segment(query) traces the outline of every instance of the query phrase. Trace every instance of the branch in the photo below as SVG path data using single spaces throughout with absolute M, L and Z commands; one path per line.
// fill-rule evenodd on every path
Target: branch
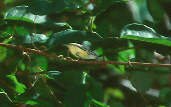
M 9 44 L 0 43 L 0 47 L 1 46 L 14 49 L 25 52 L 30 53 L 36 54 L 44 56 L 48 58 L 50 58 L 60 61 L 64 61 L 72 63 L 83 64 L 96 64 L 103 65 L 108 64 L 121 65 L 125 65 L 140 66 L 156 67 L 171 67 L 171 64 L 157 64 L 149 63 L 133 62 L 124 62 L 108 61 L 104 61 L 88 60 L 76 60 L 69 58 L 65 58 L 61 56 L 58 56 L 52 55 L 48 53 L 43 51 L 30 48 L 26 48 L 22 46 L 20 46 Z

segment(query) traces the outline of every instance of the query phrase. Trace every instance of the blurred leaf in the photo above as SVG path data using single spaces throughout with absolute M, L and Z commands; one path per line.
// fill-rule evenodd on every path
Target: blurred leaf
M 102 5 L 102 9 L 98 10 L 96 10 L 98 11 L 96 12 L 105 11 L 100 14 L 96 16 L 96 19 L 94 23 L 95 23 L 96 27 L 96 32 L 97 32 L 104 37 L 118 37 L 121 30 L 123 26 L 127 24 L 135 22 L 132 19 L 131 12 L 129 8 L 127 7 L 127 3 L 119 2 L 115 2 L 118 0 L 109 0 L 108 4 L 105 0 L 99 0 L 96 2 L 102 2 L 101 7 Z M 108 9 L 104 10 L 103 10 L 103 6 L 107 4 L 111 5 Z M 111 2 L 113 2 L 113 5 L 109 3 Z M 121 13 L 123 14 L 120 14 Z
M 46 35 L 42 34 L 37 34 L 33 33 L 33 34 L 25 36 L 25 40 L 22 42 L 27 44 L 36 43 L 45 43 L 48 39 L 48 37 Z
M 54 79 L 62 73 L 63 72 L 55 71 L 48 71 L 47 74 L 51 79 Z
M 0 88 L 0 101 L 1 99 L 0 104 L 1 106 L 8 107 L 12 106 L 13 101 L 12 103 L 12 101 L 4 90 Z
M 32 62 L 32 66 L 31 68 L 32 72 L 35 72 L 33 73 L 38 72 L 47 71 L 48 65 L 48 61 L 46 57 L 42 56 L 35 56 L 33 61 Z
M 29 22 L 34 23 L 44 23 L 46 20 L 46 16 L 42 16 L 36 15 L 33 14 L 28 12 L 28 6 L 16 6 L 16 7 L 9 9 L 6 13 L 4 19 L 7 20 L 16 20 Z
M 130 41 L 128 44 L 128 48 L 131 48 L 129 49 L 128 49 L 118 52 L 118 61 L 123 62 L 129 62 L 130 60 L 135 58 L 135 49 L 130 49 L 133 48 L 133 45 Z M 125 66 L 123 65 L 119 65 L 119 67 L 121 70 L 120 69 L 121 72 L 119 73 L 125 73 Z
M 73 28 L 67 23 L 61 22 L 62 23 L 58 22 L 60 23 L 54 23 L 54 25 L 62 27 L 67 27 L 71 29 Z
M 91 101 L 100 107 L 111 107 L 107 105 L 94 99 L 91 100 Z
M 74 30 L 68 29 L 69 30 L 62 31 L 54 34 L 49 38 L 48 42 L 49 46 L 53 46 L 62 45 L 68 43 L 75 42 L 79 43 L 78 42 L 88 41 L 92 42 L 90 41 L 98 41 L 102 39 L 103 38 L 99 37 L 101 36 L 95 33 L 91 33 L 83 31 L 78 30 Z
M 26 88 L 27 87 L 23 84 L 18 82 L 18 81 L 15 75 L 13 74 L 9 75 L 7 75 L 7 79 L 8 77 L 14 85 L 15 83 L 15 87 L 13 87 L 15 91 L 19 94 L 21 94 L 25 92 Z
M 134 23 L 135 24 L 129 24 L 125 26 L 122 30 L 121 34 L 121 38 L 126 39 L 141 41 L 146 42 L 158 44 L 167 46 L 171 46 L 171 38 L 162 36 L 157 33 L 151 28 L 147 26 L 142 24 L 138 24 Z
M 166 103 L 168 106 L 171 105 L 171 101 L 170 103 L 171 99 L 171 88 L 164 88 L 160 90 L 160 93 L 159 98 L 160 98 L 162 102 Z
M 4 0 L 4 4 L 6 4 L 14 2 L 14 0 Z
M 118 89 L 108 88 L 107 88 L 105 92 L 104 100 L 107 101 L 111 98 L 109 97 L 115 97 L 115 98 L 123 100 L 125 97 L 122 91 Z
M 0 62 L 1 62 L 6 58 L 7 54 L 7 49 L 4 47 L 0 47 Z
M 1 32 L 0 30 L 1 34 L 0 38 L 11 36 L 15 35 L 14 34 L 14 31 L 13 30 L 9 25 L 5 30 Z
M 171 1 L 169 0 L 159 0 L 160 5 L 169 16 L 171 19 L 171 11 L 170 7 Z M 156 8 L 156 10 L 157 10 L 157 9 Z
M 87 99 L 85 86 L 83 85 L 77 85 L 79 86 L 75 86 L 65 93 L 64 99 L 64 103 L 66 107 L 84 107 L 84 105 Z
M 82 106 L 86 103 L 88 103 L 88 99 L 89 99 L 86 93 L 87 93 L 92 97 L 90 98 L 100 101 L 104 100 L 103 99 L 103 90 L 101 84 L 94 79 L 85 72 L 77 71 L 65 71 L 59 75 L 55 76 L 54 81 L 55 79 L 55 82 L 66 89 L 65 96 L 65 97 L 64 101 L 66 102 L 65 104 L 75 107 L 76 106 Z M 73 95 L 78 96 L 74 98 L 73 99 Z M 78 98 L 80 99 L 77 99 Z
M 152 0 L 148 1 L 150 0 L 146 0 L 147 2 L 148 8 L 152 16 L 156 23 L 157 22 L 158 23 L 163 20 L 164 16 L 164 11 L 162 7 L 160 5 L 158 1 L 154 0 Z
M 142 23 L 148 21 L 149 22 L 153 22 L 153 19 L 151 15 L 147 6 L 147 4 L 148 0 L 133 0 L 135 1 L 130 0 L 128 3 L 129 9 L 131 10 L 133 17 L 136 22 L 138 22 Z
M 43 83 L 42 80 L 39 80 L 30 90 L 28 90 L 24 93 L 20 95 L 15 97 L 15 102 L 18 102 L 26 104 L 33 105 L 37 107 L 37 106 L 44 107 L 42 106 L 48 107 L 46 106 L 51 107 L 58 106 L 60 107 L 57 100 L 54 97 L 50 92 L 46 86 L 48 84 Z
M 37 43 L 42 44 L 47 42 L 45 41 L 47 41 L 49 37 L 45 36 L 47 35 L 41 34 L 37 34 L 34 33 L 26 35 L 22 35 L 15 37 L 17 38 L 16 41 L 17 44 L 30 44 Z
M 37 102 L 32 100 L 28 100 L 27 102 L 26 100 L 26 104 L 31 105 L 37 105 L 39 103 Z
M 23 26 L 15 26 L 14 30 L 15 30 L 17 34 L 22 35 L 28 35 L 29 33 L 28 29 Z
M 92 99 L 93 98 L 95 100 L 102 102 L 103 101 L 104 93 L 101 83 L 100 83 L 94 79 L 94 78 L 89 75 L 87 75 L 86 84 L 88 93 Z
M 107 9 L 114 4 L 118 3 L 119 2 L 126 2 L 130 0 L 108 0 L 108 2 L 107 2 L 104 0 L 98 0 L 94 3 L 96 3 L 95 8 L 93 12 L 95 13 L 93 14 L 99 14 Z
M 30 0 L 29 3 L 29 11 L 30 11 L 35 14 L 38 15 L 42 15 L 54 13 L 59 13 L 67 9 L 73 9 L 76 7 L 72 4 L 71 4 L 72 2 L 71 1 L 63 0 L 55 0 L 57 1 L 48 0 L 44 1 L 46 0 Z
M 131 77 L 131 81 L 134 87 L 139 91 L 144 93 L 146 91 L 150 88 L 152 87 L 153 75 L 153 74 L 149 72 L 145 72 L 136 71 L 132 72 Z
M 112 101 L 110 104 L 111 106 L 109 107 L 127 107 L 125 106 L 120 102 L 116 101 Z

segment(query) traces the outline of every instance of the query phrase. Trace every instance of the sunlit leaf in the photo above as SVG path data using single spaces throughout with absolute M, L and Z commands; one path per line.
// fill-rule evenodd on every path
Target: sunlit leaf
M 25 92 L 26 88 L 26 86 L 18 81 L 15 75 L 11 74 L 12 75 L 7 75 L 7 79 L 8 78 L 13 82 L 11 83 L 15 84 L 15 87 L 13 87 L 15 91 L 19 94 L 21 94 Z
M 129 24 L 125 26 L 122 30 L 121 34 L 121 38 L 126 39 L 141 41 L 146 42 L 158 44 L 167 46 L 171 46 L 171 38 L 163 36 L 162 36 L 159 34 L 155 32 L 155 30 L 147 26 L 142 24 L 138 24 L 134 23 L 135 24 Z

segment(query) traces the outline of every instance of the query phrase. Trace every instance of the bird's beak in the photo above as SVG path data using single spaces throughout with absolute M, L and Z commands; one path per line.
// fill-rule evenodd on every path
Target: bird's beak
M 68 47 L 68 44 L 67 44 L 62 45 Z

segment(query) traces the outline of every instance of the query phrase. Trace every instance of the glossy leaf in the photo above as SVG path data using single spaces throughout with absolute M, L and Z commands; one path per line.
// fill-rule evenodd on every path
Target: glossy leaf
M 168 46 L 171 46 L 171 39 L 168 37 L 162 36 L 159 34 L 155 32 L 155 30 L 147 26 L 142 24 L 138 24 L 134 23 L 135 24 L 129 24 L 125 26 L 122 30 L 121 34 L 121 38 L 126 39 L 135 40 L 139 41 L 152 43 L 157 44 Z
M 78 43 L 79 42 L 83 43 L 81 42 L 85 41 L 98 41 L 102 39 L 103 38 L 99 37 L 101 36 L 95 33 L 91 33 L 83 31 L 77 30 L 73 30 L 69 29 L 69 30 L 62 31 L 54 34 L 49 38 L 48 42 L 49 46 L 55 46 L 64 44 L 74 42 Z
M 17 6 L 13 8 L 12 8 L 7 11 L 5 16 L 4 19 L 7 20 L 13 20 L 24 21 L 34 23 L 44 23 L 46 20 L 46 16 L 42 16 L 31 14 L 33 13 L 28 12 L 28 6 Z
M 72 2 L 65 0 L 58 0 L 54 1 L 46 0 L 47 1 L 41 0 L 30 0 L 29 3 L 29 11 L 30 11 L 35 14 L 38 15 L 43 15 L 47 14 L 45 15 L 52 13 L 59 13 L 63 11 L 68 8 L 71 9 L 75 8 L 76 7 L 72 4 L 69 3 L 73 3 Z
M 37 43 L 42 44 L 47 42 L 48 38 L 46 35 L 42 34 L 38 34 L 32 33 L 33 34 L 23 35 L 17 36 L 17 38 L 16 43 L 19 44 L 30 44 Z M 20 38 L 20 42 L 19 40 Z

